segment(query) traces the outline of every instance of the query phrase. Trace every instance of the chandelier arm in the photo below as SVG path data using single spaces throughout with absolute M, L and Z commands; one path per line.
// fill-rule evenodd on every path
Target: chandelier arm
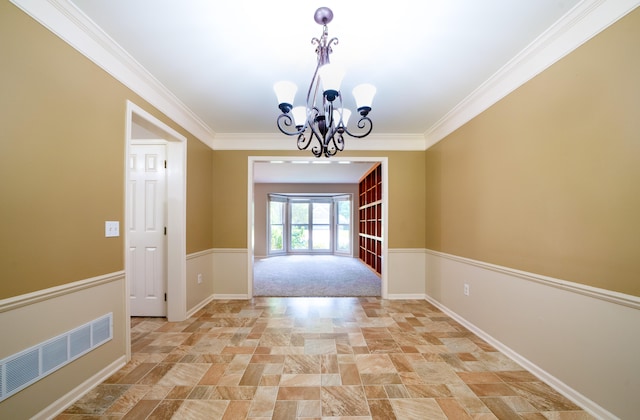
M 335 134 L 331 136 L 330 140 L 326 144 L 324 153 L 326 157 L 334 156 L 338 152 L 344 150 L 344 139 L 341 131 L 339 129 Z
M 316 141 L 312 147 L 311 146 L 311 151 L 312 153 L 316 158 L 322 156 L 324 149 L 324 145 L 321 139 L 322 138 L 317 135 L 317 131 L 312 129 L 311 134 L 310 132 L 309 144 L 307 144 L 307 148 L 310 143 L 311 145 L 311 140 L 315 139 Z
M 292 136 L 302 134 L 305 130 L 306 126 L 295 126 L 291 113 L 283 113 L 277 117 L 277 126 L 282 133 L 286 135 Z M 295 127 L 297 131 L 287 131 L 284 127 Z
M 366 130 L 360 134 L 355 134 L 350 132 L 345 125 L 344 130 L 349 136 L 356 138 L 363 138 L 370 134 L 372 130 L 373 126 L 371 119 L 367 116 L 362 116 L 357 123 L 357 127 L 362 130 Z
M 297 146 L 299 150 L 306 150 L 309 146 L 311 141 L 311 137 L 307 138 L 307 136 L 305 132 L 298 134 L 297 142 Z
M 307 134 L 307 132 L 300 133 L 297 140 L 297 146 L 299 150 L 307 150 L 312 143 L 315 138 L 317 140 L 317 144 L 314 143 L 314 146 L 311 147 L 312 154 L 316 157 L 320 157 L 323 153 L 324 149 L 322 143 L 313 130 L 310 130 Z

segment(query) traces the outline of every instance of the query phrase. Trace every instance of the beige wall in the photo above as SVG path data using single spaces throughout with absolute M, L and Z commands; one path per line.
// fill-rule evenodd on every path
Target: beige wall
M 212 218 L 213 204 L 213 190 L 212 186 L 213 164 L 212 151 L 207 145 L 195 140 L 190 140 L 187 147 L 187 250 L 187 254 L 211 249 L 213 245 L 213 222 Z
M 638 46 L 640 35 L 640 8 L 624 18 L 427 151 L 426 156 L 426 248 L 438 251 L 619 292 L 640 296 L 640 136 L 640 57 Z
M 187 252 L 192 254 L 212 248 L 212 152 L 187 132 L 9 2 L 0 0 L 0 180 L 0 313 L 0 331 L 3 335 L 0 358 L 42 342 L 111 311 L 114 315 L 114 339 L 0 403 L 0 418 L 31 418 L 45 409 L 49 416 L 69 402 L 67 398 L 80 395 L 126 361 L 127 346 L 126 291 L 123 237 L 104 238 L 104 221 L 110 220 L 124 221 L 125 122 L 127 99 L 143 108 L 187 138 Z M 104 283 L 103 276 L 115 279 Z
M 0 3 L 0 55 L 2 59 L 0 90 L 0 184 L 0 244 L 3 251 L 0 256 L 0 299 L 124 269 L 123 237 L 104 238 L 104 220 L 124 220 L 124 183 L 125 111 L 127 98 L 144 108 L 188 138 L 187 253 L 211 248 L 211 216 L 212 206 L 211 151 L 128 89 L 7 1 Z
M 344 151 L 341 156 L 388 157 L 389 184 L 387 192 L 389 196 L 388 223 L 389 229 L 388 248 L 424 248 L 425 214 L 425 163 L 424 152 L 370 151 Z M 214 175 L 214 207 L 213 212 L 214 248 L 247 248 L 247 214 L 248 156 L 285 156 L 300 155 L 309 158 L 310 152 L 296 153 L 277 151 L 214 151 L 213 171 Z

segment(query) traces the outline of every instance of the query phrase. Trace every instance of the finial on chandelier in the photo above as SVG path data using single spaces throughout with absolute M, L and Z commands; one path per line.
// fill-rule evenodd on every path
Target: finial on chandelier
M 337 38 L 328 38 L 327 24 L 333 20 L 333 12 L 327 7 L 319 7 L 314 14 L 314 21 L 323 26 L 322 37 L 312 39 L 312 44 L 316 44 L 317 64 L 307 94 L 306 106 L 293 107 L 297 86 L 288 80 L 273 84 L 278 100 L 278 106 L 282 113 L 277 119 L 277 125 L 281 133 L 292 136 L 298 135 L 297 144 L 298 150 L 305 150 L 312 145 L 311 152 L 317 157 L 324 156 L 329 157 L 344 149 L 344 133 L 355 138 L 364 138 L 372 132 L 372 121 L 368 116 L 376 89 L 373 85 L 367 84 L 358 85 L 353 90 L 360 118 L 356 125 L 358 131 L 352 132 L 347 129 L 347 125 L 351 111 L 343 107 L 340 86 L 344 73 L 340 67 L 330 63 L 329 56 L 332 52 L 331 46 L 339 43 Z M 288 127 L 295 127 L 290 132 Z

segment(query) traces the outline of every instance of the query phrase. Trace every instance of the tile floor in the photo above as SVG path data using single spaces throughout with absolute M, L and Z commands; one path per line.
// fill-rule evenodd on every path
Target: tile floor
M 332 419 L 592 419 L 590 415 L 427 302 L 419 300 L 384 300 L 377 298 L 256 298 L 252 300 L 214 301 L 185 322 L 171 323 L 159 318 L 132 318 L 132 361 L 61 414 L 57 419 Z

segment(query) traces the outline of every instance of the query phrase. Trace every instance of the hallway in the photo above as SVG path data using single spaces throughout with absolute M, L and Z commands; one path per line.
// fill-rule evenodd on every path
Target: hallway
M 352 418 L 360 419 L 592 419 L 590 415 L 424 300 L 386 300 L 369 298 L 256 298 L 252 300 L 214 301 L 185 322 L 169 323 L 160 318 L 132 318 L 132 360 L 126 366 L 61 414 L 57 419 L 240 419 Z

